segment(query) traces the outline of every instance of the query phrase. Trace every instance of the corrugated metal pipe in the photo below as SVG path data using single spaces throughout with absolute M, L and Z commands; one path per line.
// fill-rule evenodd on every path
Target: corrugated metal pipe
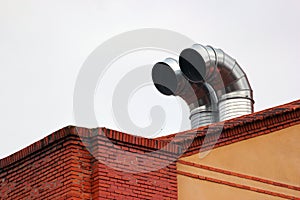
M 155 64 L 152 70 L 152 78 L 155 86 L 163 95 L 169 95 L 180 96 L 189 105 L 190 111 L 191 126 L 194 128 L 210 124 L 218 121 L 222 121 L 248 114 L 253 113 L 253 93 L 246 75 L 239 65 L 235 60 L 220 49 L 216 49 L 210 46 L 203 46 L 199 44 L 195 44 L 190 48 L 184 49 L 179 56 L 179 64 L 175 59 L 169 58 Z
M 193 83 L 203 83 L 205 82 L 211 85 L 217 95 L 218 100 L 219 120 L 221 121 L 252 113 L 253 111 L 253 93 L 246 75 L 237 62 L 231 57 L 220 49 L 216 49 L 210 46 L 204 46 L 199 44 L 195 44 L 190 48 L 184 49 L 181 53 L 179 59 L 179 65 L 183 73 L 188 80 Z
M 168 58 L 163 61 L 157 63 L 153 66 L 152 73 L 152 78 L 155 86 L 161 94 L 168 95 L 179 96 L 187 103 L 189 107 L 191 112 L 190 116 L 192 128 L 207 125 L 218 121 L 217 101 L 217 97 L 213 87 L 208 84 L 203 82 L 195 83 L 186 79 L 181 71 L 177 61 L 171 58 Z

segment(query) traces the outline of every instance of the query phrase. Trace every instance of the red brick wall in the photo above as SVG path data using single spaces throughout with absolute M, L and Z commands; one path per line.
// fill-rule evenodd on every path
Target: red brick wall
M 172 155 L 157 153 L 151 157 L 152 162 L 144 163 L 142 159 L 149 161 L 149 149 L 118 141 L 109 142 L 106 144 L 103 140 L 107 138 L 101 133 L 102 129 L 98 129 L 100 134 L 91 134 L 91 130 L 87 129 L 76 129 L 73 127 L 69 127 L 56 132 L 9 157 L 1 160 L 0 165 L 0 199 L 110 199 L 177 199 L 176 165 L 170 161 L 167 157 Z M 159 170 L 151 171 L 151 167 L 162 163 L 165 161 L 167 166 Z M 129 173 L 130 169 L 142 169 L 149 171 L 146 173 Z M 124 152 L 132 152 L 134 156 L 131 158 L 124 156 Z M 111 163 L 111 167 L 107 167 L 106 163 Z M 101 162 L 104 157 L 106 162 Z M 81 134 L 80 138 L 77 134 Z M 99 162 L 97 158 L 101 158 Z
M 92 162 L 93 173 L 92 194 L 93 199 L 177 199 L 177 185 L 176 164 L 171 160 L 176 158 L 175 157 L 165 152 L 158 152 L 158 153 L 151 151 L 147 148 L 119 141 L 108 144 L 105 143 L 105 138 L 102 134 L 98 132 L 91 143 L 92 145 L 91 151 L 95 157 Z M 106 164 L 108 162 L 110 167 L 105 166 L 102 162 L 104 159 Z M 166 165 L 166 167 L 160 167 Z
M 91 195 L 91 166 L 90 161 L 92 157 L 86 150 L 81 150 L 79 145 L 73 144 L 80 138 L 69 135 L 69 136 L 57 141 L 56 142 L 44 147 L 39 151 L 29 155 L 3 168 L 1 167 L 0 181 L 1 199 L 68 199 L 76 196 L 78 191 L 80 192 L 80 199 L 90 199 Z M 81 166 L 85 166 L 86 170 Z M 21 153 L 26 153 L 25 151 Z
M 176 161 L 178 157 L 191 155 L 197 153 L 202 149 L 215 148 L 282 129 L 300 123 L 300 100 L 290 103 L 227 121 L 224 125 L 220 122 L 210 126 L 210 133 L 207 126 L 155 139 L 148 139 L 134 136 L 123 133 L 102 128 L 96 129 L 89 129 L 73 127 L 67 127 L 60 130 L 8 157 L 0 160 L 0 199 L 132 199 L 177 199 Z M 204 137 L 210 141 L 203 146 Z M 222 132 L 219 138 L 220 129 Z

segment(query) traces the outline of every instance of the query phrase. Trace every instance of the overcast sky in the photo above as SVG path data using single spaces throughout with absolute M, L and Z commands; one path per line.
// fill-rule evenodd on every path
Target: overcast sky
M 299 70 L 300 66 L 300 1 L 285 0 L 217 1 L 210 0 L 178 1 L 170 0 L 156 1 L 126 0 L 128 1 L 64 0 L 54 1 L 0 0 L 0 124 L 1 128 L 0 153 L 0 159 L 19 150 L 55 131 L 68 125 L 75 124 L 73 117 L 73 92 L 77 76 L 82 65 L 91 52 L 104 41 L 123 32 L 141 28 L 158 28 L 167 29 L 181 33 L 201 44 L 219 47 L 237 60 L 247 74 L 254 91 L 255 111 L 261 110 L 295 100 L 300 98 Z M 147 125 L 148 122 L 144 116 L 148 116 L 147 109 L 139 106 L 153 106 L 150 101 L 145 103 L 145 99 L 135 98 L 135 106 L 129 105 L 129 112 L 137 124 Z M 101 116 L 98 120 L 99 126 L 118 129 L 114 123 L 110 112 L 99 109 L 99 105 L 95 105 L 97 115 Z M 173 131 L 171 122 L 165 127 L 161 134 Z M 129 57 L 122 61 L 130 64 L 135 60 L 134 56 Z M 166 55 L 151 52 L 156 58 Z M 167 120 L 176 122 L 176 117 Z M 147 58 L 147 64 L 151 62 L 151 58 Z M 95 94 L 96 99 L 103 96 Z M 146 56 L 147 50 L 141 57 Z M 112 106 L 100 104 L 105 107 Z M 143 60 L 138 63 L 142 64 Z

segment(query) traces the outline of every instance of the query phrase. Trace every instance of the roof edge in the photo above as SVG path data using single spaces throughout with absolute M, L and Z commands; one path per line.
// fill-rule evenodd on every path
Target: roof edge
M 177 151 L 173 144 L 168 146 L 168 149 L 164 148 L 169 143 L 166 141 L 154 139 L 150 139 L 117 131 L 103 127 L 88 129 L 90 128 L 78 127 L 70 125 L 56 131 L 41 139 L 18 151 L 1 159 L 0 160 L 0 170 L 28 156 L 37 152 L 46 147 L 55 143 L 64 138 L 72 136 L 79 137 L 79 139 L 83 141 L 83 145 L 87 145 L 84 139 L 89 139 L 96 136 L 105 137 L 110 140 L 113 141 L 121 142 L 125 144 L 133 145 L 137 147 L 144 147 L 150 150 L 164 149 L 165 151 L 170 153 L 173 152 L 177 152 Z
M 206 136 L 212 137 L 213 144 L 204 144 L 211 148 L 215 148 L 258 136 L 263 134 L 267 134 L 274 131 L 283 129 L 300 123 L 300 100 L 299 100 L 268 109 L 222 122 L 218 122 L 214 124 L 162 137 L 151 139 L 125 133 L 103 127 L 90 129 L 81 127 L 71 126 L 67 126 L 20 150 L 0 160 L 0 168 L 6 167 L 34 153 L 47 146 L 52 144 L 65 137 L 73 135 L 81 138 L 86 138 L 94 136 L 104 136 L 111 140 L 121 142 L 133 146 L 146 148 L 150 150 L 156 150 L 161 149 L 172 154 L 187 156 L 199 151 L 199 149 L 206 150 L 203 146 L 203 141 Z M 215 143 L 213 138 L 216 131 L 220 130 L 222 127 L 222 133 Z M 208 126 L 211 131 L 208 132 Z

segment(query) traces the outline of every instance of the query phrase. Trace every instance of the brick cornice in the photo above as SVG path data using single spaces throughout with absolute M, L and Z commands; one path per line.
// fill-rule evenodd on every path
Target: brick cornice
M 160 150 L 173 156 L 188 156 L 199 152 L 200 149 L 204 151 L 208 149 L 215 148 L 233 143 L 266 134 L 292 126 L 300 123 L 300 100 L 298 100 L 293 102 L 237 118 L 223 122 L 219 122 L 211 125 L 166 136 L 153 139 L 149 139 L 124 133 L 118 131 L 102 128 L 89 129 L 80 127 L 68 126 L 57 131 L 19 151 L 7 157 L 0 160 L 0 169 L 19 161 L 27 156 L 59 141 L 68 138 L 80 137 L 80 139 L 99 137 L 104 137 L 120 145 L 127 145 L 131 148 L 142 148 L 146 151 L 151 151 Z M 206 143 L 204 147 L 203 143 L 205 136 L 210 142 Z M 221 135 L 217 134 L 221 131 Z
M 232 119 L 224 122 L 219 122 L 206 127 L 202 127 L 181 133 L 176 134 L 176 144 L 180 144 L 184 148 L 188 148 L 181 157 L 189 156 L 199 152 L 200 151 L 205 151 L 214 148 L 216 148 L 262 135 L 268 134 L 295 125 L 300 124 L 300 100 L 293 102 L 251 114 Z M 174 135 L 170 135 L 170 136 L 159 138 L 165 140 L 171 140 Z M 204 138 L 206 141 L 205 145 L 203 144 Z M 191 139 L 193 142 L 189 145 Z M 192 134 L 196 135 L 191 137 Z M 183 134 L 181 136 L 177 134 Z
M 0 160 L 0 170 L 19 161 L 35 153 L 40 151 L 45 148 L 57 144 L 61 141 L 65 142 L 69 140 L 73 140 L 74 141 L 78 140 L 82 140 L 84 145 L 86 145 L 86 147 L 90 147 L 92 143 L 91 141 L 99 140 L 103 139 L 110 140 L 112 143 L 123 146 L 127 146 L 134 149 L 135 148 L 141 149 L 142 151 L 149 152 L 164 149 L 160 153 L 165 153 L 170 156 L 174 158 L 174 152 L 178 152 L 176 145 L 170 144 L 166 141 L 163 141 L 155 139 L 150 139 L 132 135 L 109 129 L 105 128 L 97 128 L 91 129 L 79 127 L 71 126 L 67 126 L 53 133 L 34 143 L 15 153 Z

